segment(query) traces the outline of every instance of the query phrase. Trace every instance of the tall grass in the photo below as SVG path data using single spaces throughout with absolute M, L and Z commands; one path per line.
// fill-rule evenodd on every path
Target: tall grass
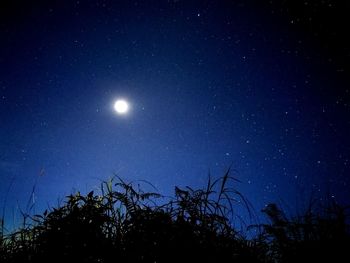
M 146 192 L 137 184 L 125 181 L 117 176 L 101 184 L 99 192 L 91 192 L 84 195 L 79 192 L 67 196 L 63 204 L 37 215 L 23 214 L 24 224 L 18 231 L 0 237 L 0 262 L 47 262 L 51 261 L 106 262 L 167 262 L 172 261 L 217 262 L 293 262 L 307 258 L 319 258 L 319 252 L 314 249 L 327 247 L 328 251 L 342 253 L 341 246 L 349 245 L 349 233 L 347 227 L 345 210 L 334 204 L 323 214 L 315 214 L 312 209 L 299 218 L 287 218 L 277 206 L 272 204 L 265 208 L 264 212 L 270 219 L 271 224 L 261 224 L 257 226 L 261 229 L 260 234 L 249 240 L 233 227 L 232 221 L 237 215 L 237 205 L 243 204 L 249 213 L 252 213 L 252 208 L 248 201 L 234 187 L 236 180 L 227 173 L 222 177 L 213 181 L 209 176 L 207 185 L 203 189 L 181 188 L 175 187 L 174 197 L 166 198 L 156 192 Z
M 259 226 L 263 228 L 263 240 L 269 247 L 270 257 L 278 262 L 298 262 L 302 261 L 317 262 L 348 262 L 349 258 L 350 239 L 348 222 L 349 216 L 348 211 L 349 207 L 343 207 L 332 201 L 325 206 L 321 203 L 311 201 L 309 206 L 305 212 L 297 216 L 287 216 L 276 204 L 270 204 L 263 209 L 263 213 L 265 213 L 270 221 L 270 224 L 263 224 Z

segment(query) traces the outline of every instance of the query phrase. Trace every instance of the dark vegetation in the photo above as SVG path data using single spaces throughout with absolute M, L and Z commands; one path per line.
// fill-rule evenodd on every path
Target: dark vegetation
M 4 235 L 4 221 L 1 225 L 0 248 L 0 262 L 163 262 L 309 262 L 348 262 L 349 258 L 346 249 L 350 249 L 350 239 L 346 209 L 331 201 L 325 206 L 311 204 L 304 214 L 290 219 L 276 204 L 269 204 L 263 211 L 271 223 L 251 225 L 247 228 L 256 230 L 257 235 L 248 238 L 234 228 L 232 224 L 237 204 L 243 204 L 249 213 L 252 211 L 248 201 L 237 191 L 229 186 L 234 180 L 227 172 L 224 177 L 214 181 L 209 180 L 205 189 L 194 190 L 189 187 L 182 189 L 175 187 L 175 198 L 165 199 L 157 193 L 142 191 L 138 185 L 128 183 L 117 177 L 107 182 L 103 182 L 99 194 L 93 192 L 83 195 L 78 192 L 67 197 L 63 205 L 33 216 L 23 213 L 24 222 L 20 230 Z

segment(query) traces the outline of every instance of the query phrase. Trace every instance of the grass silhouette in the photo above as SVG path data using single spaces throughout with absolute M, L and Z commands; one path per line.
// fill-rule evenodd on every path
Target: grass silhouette
M 229 186 L 235 179 L 231 177 L 228 170 L 223 177 L 213 181 L 209 177 L 207 186 L 203 189 L 194 189 L 187 187 L 182 189 L 175 187 L 174 198 L 166 199 L 156 192 L 144 192 L 139 186 L 116 177 L 108 181 L 102 182 L 99 193 L 91 192 L 85 195 L 78 192 L 67 196 L 64 204 L 38 215 L 29 216 L 25 215 L 23 226 L 18 230 L 7 235 L 1 234 L 0 241 L 0 262 L 48 262 L 52 261 L 103 262 L 171 262 L 175 261 L 210 262 L 293 262 L 309 260 L 315 261 L 323 259 L 340 262 L 348 256 L 346 249 L 350 243 L 347 221 L 346 209 L 332 203 L 318 212 L 311 206 L 304 215 L 294 218 L 289 218 L 274 204 L 269 205 L 262 211 L 270 218 L 270 223 L 250 226 L 260 228 L 258 236 L 248 239 L 233 228 L 231 219 L 235 214 L 235 204 L 244 204 L 248 212 L 252 211 L 250 204 L 238 191 Z
M 347 209 L 338 205 L 333 200 L 325 206 L 318 204 L 311 203 L 306 212 L 296 217 L 292 217 L 288 218 L 283 211 L 274 204 L 269 204 L 263 211 L 268 217 L 271 223 L 262 225 L 264 231 L 262 239 L 269 244 L 270 257 L 279 262 L 348 262 L 349 256 L 350 240 L 348 220 Z

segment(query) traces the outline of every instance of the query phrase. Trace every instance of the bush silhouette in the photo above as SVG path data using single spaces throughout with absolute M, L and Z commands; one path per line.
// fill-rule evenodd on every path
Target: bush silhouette
M 271 224 L 262 226 L 264 230 L 264 240 L 269 243 L 270 249 L 272 253 L 272 258 L 279 262 L 298 262 L 302 261 L 325 262 L 347 262 L 349 256 L 347 249 L 350 248 L 350 242 L 349 229 L 347 223 L 346 209 L 338 205 L 334 202 L 330 202 L 325 208 L 320 204 L 315 207 L 311 205 L 305 213 L 300 216 L 292 218 L 288 218 L 281 209 L 274 204 L 269 205 L 262 211 L 267 215 L 270 220 Z
M 181 189 L 176 186 L 174 198 L 164 200 L 158 193 L 144 191 L 138 186 L 124 181 L 117 177 L 101 184 L 101 193 L 91 192 L 85 195 L 78 192 L 67 197 L 64 204 L 40 215 L 31 216 L 19 230 L 8 235 L 1 235 L 0 244 L 0 262 L 47 262 L 51 261 L 104 262 L 167 262 L 171 261 L 216 262 L 293 262 L 299 261 L 327 259 L 331 261 L 341 256 L 346 257 L 345 248 L 350 246 L 349 235 L 347 227 L 345 210 L 335 204 L 327 207 L 325 214 L 316 214 L 310 210 L 302 216 L 288 219 L 276 205 L 270 204 L 263 211 L 269 218 L 271 223 L 254 226 L 261 230 L 259 235 L 248 239 L 234 229 L 232 223 L 236 204 L 245 204 L 249 212 L 250 205 L 239 192 L 228 186 L 235 179 L 229 176 L 229 170 L 223 177 L 213 181 L 209 178 L 206 188 L 195 190 L 189 187 Z

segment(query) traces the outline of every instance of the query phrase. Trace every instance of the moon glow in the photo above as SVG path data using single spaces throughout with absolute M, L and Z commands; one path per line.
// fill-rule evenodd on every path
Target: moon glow
M 114 104 L 114 108 L 117 113 L 118 114 L 122 115 L 127 113 L 129 109 L 129 106 L 128 102 L 122 99 L 117 99 L 119 100 L 116 100 Z

